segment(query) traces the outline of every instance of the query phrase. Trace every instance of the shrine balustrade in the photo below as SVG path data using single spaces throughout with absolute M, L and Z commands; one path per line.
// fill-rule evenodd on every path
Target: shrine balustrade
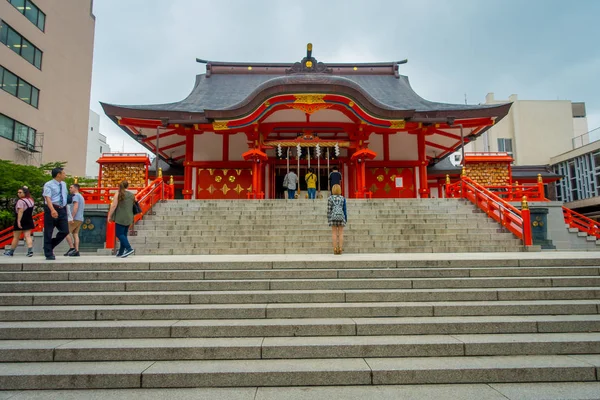
M 496 194 L 485 187 L 478 184 L 466 176 L 462 176 L 459 181 L 446 185 L 446 197 L 451 198 L 462 198 L 467 199 L 484 211 L 488 216 L 496 221 L 523 241 L 524 246 L 532 246 L 533 242 L 532 235 L 530 213 L 526 196 L 521 197 L 522 207 L 520 210 Z

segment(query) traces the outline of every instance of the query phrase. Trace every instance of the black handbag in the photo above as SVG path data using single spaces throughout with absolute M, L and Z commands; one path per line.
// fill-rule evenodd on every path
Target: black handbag
M 132 206 L 133 213 L 134 215 L 141 214 L 142 212 L 142 210 L 138 202 L 134 200 L 133 207 Z

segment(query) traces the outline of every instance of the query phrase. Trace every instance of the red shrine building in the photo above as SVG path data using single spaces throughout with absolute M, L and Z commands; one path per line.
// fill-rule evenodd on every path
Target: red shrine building
M 440 178 L 428 176 L 427 169 L 476 138 L 508 113 L 511 104 L 477 105 L 448 104 L 428 101 L 416 94 L 406 76 L 399 74 L 399 62 L 342 64 L 318 62 L 312 55 L 312 45 L 308 44 L 306 57 L 295 63 L 257 63 L 197 61 L 206 64 L 206 73 L 198 75 L 191 93 L 180 102 L 154 105 L 126 105 L 102 104 L 105 113 L 129 135 L 170 165 L 183 171 L 183 176 L 178 178 L 184 199 L 238 199 L 283 197 L 283 176 L 292 168 L 299 176 L 302 184 L 309 167 L 319 176 L 318 190 L 327 191 L 329 171 L 336 165 L 343 174 L 343 192 L 347 197 L 398 198 L 428 197 Z

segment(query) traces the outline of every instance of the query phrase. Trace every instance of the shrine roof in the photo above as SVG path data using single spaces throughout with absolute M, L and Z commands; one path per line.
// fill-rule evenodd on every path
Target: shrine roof
M 295 64 L 271 63 L 237 63 L 207 62 L 207 73 L 198 75 L 191 93 L 183 100 L 171 103 L 142 105 L 119 105 L 102 103 L 106 114 L 148 118 L 157 113 L 163 113 L 163 117 L 187 118 L 196 117 L 219 118 L 238 110 L 240 115 L 248 112 L 251 107 L 256 106 L 273 95 L 299 93 L 325 93 L 346 95 L 369 109 L 376 114 L 388 117 L 399 111 L 410 111 L 409 119 L 413 113 L 430 118 L 445 117 L 505 117 L 511 104 L 476 105 L 454 104 L 428 101 L 422 98 L 411 87 L 408 77 L 398 73 L 398 62 L 355 64 L 322 64 L 322 72 L 293 71 Z

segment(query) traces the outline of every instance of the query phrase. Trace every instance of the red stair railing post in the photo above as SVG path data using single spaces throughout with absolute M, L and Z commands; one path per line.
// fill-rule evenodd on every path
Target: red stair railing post
M 530 212 L 528 204 L 527 197 L 523 195 L 522 201 L 522 205 L 521 210 L 523 225 L 522 230 L 523 228 L 523 242 L 525 246 L 532 246 L 532 236 L 531 221 Z
M 107 249 L 114 249 L 116 236 L 115 235 L 115 223 L 113 222 L 107 222 L 106 231 L 106 243 L 105 245 Z

